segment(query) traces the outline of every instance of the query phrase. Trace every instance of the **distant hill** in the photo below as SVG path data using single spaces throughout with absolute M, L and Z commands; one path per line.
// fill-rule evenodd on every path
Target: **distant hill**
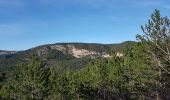
M 34 53 L 38 55 L 40 58 L 46 62 L 47 66 L 51 66 L 56 68 L 57 69 L 61 70 L 69 68 L 70 69 L 79 69 L 85 66 L 90 61 L 96 58 L 101 57 L 107 58 L 111 57 L 110 54 L 111 51 L 120 52 L 125 48 L 129 48 L 133 46 L 136 43 L 132 41 L 128 41 L 118 44 L 106 44 L 88 43 L 63 43 L 49 44 L 36 47 L 23 51 L 18 51 L 20 52 L 14 51 L 0 51 L 0 73 L 7 72 L 14 69 L 18 62 L 26 62 L 28 59 L 30 54 Z
M 18 51 L 10 51 L 0 50 L 0 58 L 5 58 L 3 57 L 7 58 L 12 56 L 18 53 L 16 52 Z

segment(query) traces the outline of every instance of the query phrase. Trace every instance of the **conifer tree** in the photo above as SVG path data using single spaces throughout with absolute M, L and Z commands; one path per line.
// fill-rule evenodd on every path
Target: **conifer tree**
M 11 99 L 24 100 L 38 100 L 47 99 L 50 94 L 50 89 L 51 87 L 49 78 L 50 74 L 50 71 L 45 65 L 37 56 L 33 55 L 30 60 L 28 64 L 22 64 L 18 66 L 12 75 L 11 80 L 10 79 L 9 83 L 6 88 Z
M 157 83 L 157 87 L 159 87 L 161 88 L 157 90 L 160 94 L 161 95 L 165 97 L 166 96 L 170 94 L 170 90 L 169 86 L 170 82 L 169 80 L 170 72 L 170 20 L 165 16 L 166 17 L 161 17 L 159 10 L 156 9 L 152 15 L 151 14 L 151 19 L 148 20 L 148 23 L 143 26 L 141 26 L 141 28 L 144 34 L 142 35 L 138 35 L 137 38 L 147 47 L 148 51 L 149 52 L 151 56 L 150 56 L 155 62 L 155 66 L 157 69 L 159 73 L 159 83 Z M 157 98 L 159 98 L 159 95 L 157 95 Z

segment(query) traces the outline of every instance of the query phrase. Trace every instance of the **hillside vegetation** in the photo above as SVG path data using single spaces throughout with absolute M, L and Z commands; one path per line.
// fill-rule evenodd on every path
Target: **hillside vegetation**
M 39 55 L 39 58 L 46 61 L 50 66 L 59 66 L 63 68 L 70 68 L 79 69 L 86 66 L 90 59 L 95 58 L 101 57 L 102 55 L 102 53 L 110 55 L 110 54 L 112 51 L 117 52 L 122 52 L 124 48 L 128 48 L 133 47 L 131 46 L 135 44 L 135 42 L 128 41 L 118 44 L 104 44 L 86 43 L 60 43 L 45 45 L 40 46 L 24 51 L 20 51 L 14 54 L 7 53 L 3 54 L 0 55 L 0 72 L 9 71 L 11 71 L 12 68 L 13 70 L 18 63 L 19 62 L 24 62 L 28 60 L 30 55 L 32 54 L 36 54 Z M 86 55 L 87 53 L 87 52 L 79 58 L 76 58 L 73 53 L 72 51 L 73 47 L 77 50 L 76 53 L 79 49 L 80 54 L 82 51 L 80 50 L 85 50 L 89 51 L 93 53 L 93 54 Z M 60 50 L 61 45 L 64 49 L 65 50 Z M 64 63 L 64 65 L 61 65 L 61 63 Z M 68 47 L 68 46 L 73 46 L 69 48 Z M 95 54 L 92 52 L 96 52 L 96 54 Z M 81 65 L 78 63 L 82 63 Z M 5 52 L 4 50 L 3 52 Z M 100 54 L 97 54 L 98 53 Z
M 5 100 L 169 100 L 170 98 L 170 33 L 170 20 L 166 17 L 161 17 L 159 10 L 155 10 L 148 22 L 148 23 L 141 27 L 144 34 L 140 35 L 137 35 L 138 42 L 126 42 L 119 44 L 98 44 L 76 43 L 61 43 L 45 45 L 34 48 L 24 51 L 19 52 L 9 57 L 4 56 L 0 58 L 1 75 L 0 78 L 1 82 L 0 93 L 0 99 Z

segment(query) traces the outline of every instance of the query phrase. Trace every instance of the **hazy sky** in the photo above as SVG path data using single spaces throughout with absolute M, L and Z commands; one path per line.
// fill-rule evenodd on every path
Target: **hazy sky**
M 170 0 L 0 0 L 0 50 L 24 50 L 39 45 L 60 42 L 84 42 L 107 43 L 117 43 L 122 42 L 128 40 L 135 40 L 136 34 L 141 34 L 140 26 L 145 23 L 146 23 L 151 14 L 154 10 L 156 8 L 160 10 L 163 16 L 170 16 Z

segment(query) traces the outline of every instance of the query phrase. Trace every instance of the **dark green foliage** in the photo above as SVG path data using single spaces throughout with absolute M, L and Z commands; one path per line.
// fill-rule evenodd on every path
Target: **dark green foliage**
M 24 51 L 21 51 L 14 55 L 9 55 L 9 57 L 3 57 L 3 55 L 0 55 L 0 67 L 4 68 L 5 67 L 11 66 L 11 67 L 16 65 L 17 63 L 15 62 L 23 61 L 27 60 L 29 57 L 29 55 L 35 53 L 36 55 L 38 51 L 41 50 L 43 51 L 43 55 L 41 55 L 41 58 L 44 59 L 52 60 L 56 62 L 58 61 L 74 59 L 75 57 L 72 56 L 66 53 L 67 54 L 64 54 L 60 51 L 54 50 L 49 47 L 52 45 L 45 45 L 41 46 Z M 55 45 L 62 45 L 66 47 L 68 47 L 65 45 L 73 45 L 75 48 L 80 49 L 84 49 L 92 51 L 100 52 L 104 52 L 109 53 L 112 51 L 111 49 L 113 49 L 113 50 L 119 52 L 117 51 L 121 51 L 124 49 L 122 48 L 130 47 L 134 44 L 136 43 L 134 42 L 123 42 L 125 43 L 115 44 L 101 44 L 85 43 L 62 43 L 52 44 Z M 0 71 L 4 71 L 2 70 L 0 70 Z
M 170 83 L 169 79 L 170 73 L 170 28 L 169 30 L 170 24 L 170 20 L 166 17 L 161 17 L 159 10 L 156 9 L 154 13 L 151 15 L 151 19 L 148 20 L 148 23 L 141 27 L 143 32 L 144 32 L 144 35 L 138 35 L 138 39 L 148 48 L 147 51 L 149 54 L 150 52 L 150 56 L 155 62 L 155 67 L 159 73 L 159 83 L 157 83 L 157 87 L 159 87 L 157 90 L 157 97 L 165 97 L 170 98 L 170 97 L 166 96 L 170 94 Z
M 23 52 L 19 52 L 18 54 L 8 58 L 2 57 L 0 59 L 1 69 L 0 80 L 2 80 L 0 88 L 0 99 L 28 100 L 86 100 L 157 100 L 159 99 L 164 100 L 168 100 L 170 95 L 169 92 L 170 85 L 169 78 L 169 56 L 170 58 L 169 51 L 169 28 L 170 22 L 167 17 L 160 17 L 160 14 L 158 10 L 156 10 L 152 15 L 151 19 L 142 29 L 145 34 L 140 36 L 139 34 L 137 38 L 141 41 L 137 43 L 129 42 L 125 42 L 119 45 L 90 44 L 78 43 L 71 43 L 68 45 L 74 45 L 75 48 L 91 50 L 91 51 L 104 52 L 111 54 L 110 58 L 97 57 L 94 59 L 88 56 L 82 58 L 78 58 L 74 57 L 66 52 L 58 51 L 50 48 L 50 45 L 39 46 L 39 47 Z M 38 54 L 38 56 L 34 56 L 28 57 L 32 53 Z M 62 43 L 66 50 L 68 43 Z M 123 56 L 118 56 L 116 52 L 122 53 Z M 6 70 L 4 66 L 8 66 Z
M 32 100 L 41 100 L 46 98 L 49 96 L 51 87 L 50 86 L 50 79 L 49 81 L 50 72 L 49 68 L 46 68 L 45 64 L 36 56 L 31 56 L 31 58 L 28 64 L 21 64 L 17 66 L 16 70 L 12 73 L 11 72 L 11 77 L 8 82 L 7 84 L 8 85 L 3 87 L 5 92 L 7 92 L 6 96 L 5 97 L 2 93 L 2 97 L 7 98 L 19 100 L 21 99 L 21 100 L 25 99 Z
M 70 55 L 64 54 L 60 51 L 54 50 L 50 50 L 48 53 L 47 57 L 44 58 L 48 59 L 52 59 L 56 61 L 68 60 L 73 59 L 74 59 L 74 57 Z
M 155 91 L 157 73 L 152 67 L 152 62 L 147 57 L 145 53 L 145 49 L 139 44 L 134 47 L 124 52 L 126 56 L 122 57 L 124 58 L 117 57 L 113 55 L 113 57 L 108 59 L 100 58 L 88 64 L 88 66 L 84 68 L 79 71 L 73 71 L 67 70 L 62 73 L 54 72 L 53 75 L 54 91 L 53 97 L 64 100 L 73 100 L 77 99 L 88 100 L 94 100 L 101 99 L 99 100 L 121 99 L 134 99 L 132 100 L 149 98 L 151 99 L 156 98 L 155 94 L 154 94 L 156 90 Z M 150 95 L 147 94 L 149 93 Z
M 50 48 L 51 45 L 50 44 L 48 45 L 44 45 L 34 48 L 24 51 L 17 52 L 16 54 L 12 55 L 8 55 L 8 57 L 1 55 L 0 56 L 0 75 L 5 74 L 5 76 L 9 76 L 7 75 L 16 68 L 17 64 L 22 62 L 27 63 L 28 63 L 29 56 L 34 53 L 35 54 L 36 54 L 40 51 L 43 51 L 41 52 L 42 54 L 38 57 L 41 59 L 45 60 L 47 66 L 50 66 L 55 68 L 55 70 L 59 70 L 62 71 L 66 69 L 77 70 L 83 68 L 92 60 L 91 57 L 86 56 L 88 57 L 79 58 L 79 59 L 74 57 L 66 52 L 65 54 L 60 51 L 55 50 Z M 103 44 L 85 43 L 62 43 L 52 44 L 55 45 L 62 45 L 66 47 L 68 46 L 66 45 L 72 45 L 76 47 L 74 48 L 81 49 L 85 49 L 100 52 L 105 52 L 109 54 L 113 51 L 118 52 L 116 51 L 121 51 L 124 49 L 122 48 L 130 47 L 134 44 L 136 43 L 134 42 L 123 42 L 125 43 L 115 44 Z M 5 51 L 0 51 L 0 52 L 4 52 Z M 0 84 L 2 84 L 1 82 Z

